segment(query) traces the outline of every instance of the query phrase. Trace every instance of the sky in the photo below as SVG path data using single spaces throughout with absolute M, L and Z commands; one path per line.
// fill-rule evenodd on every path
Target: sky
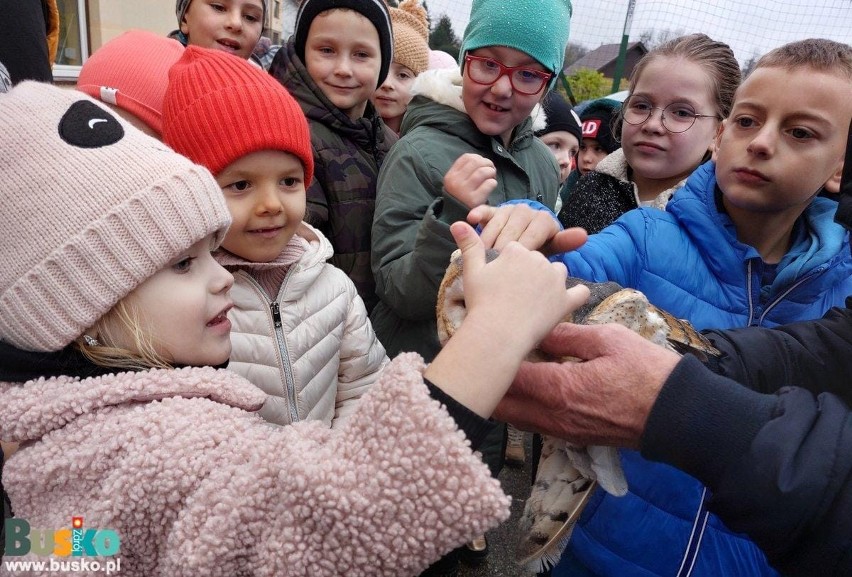
M 742 65 L 752 57 L 786 42 L 811 37 L 824 37 L 852 44 L 852 0 L 674 0 L 635 0 L 630 36 L 631 41 L 638 40 L 643 30 L 670 31 L 676 35 L 683 33 L 704 32 L 714 39 L 729 43 Z M 619 43 L 622 37 L 629 0 L 574 0 L 570 40 L 592 50 L 602 44 Z M 442 12 L 450 17 L 457 36 L 461 38 L 469 16 L 471 0 L 426 0 L 433 24 Z

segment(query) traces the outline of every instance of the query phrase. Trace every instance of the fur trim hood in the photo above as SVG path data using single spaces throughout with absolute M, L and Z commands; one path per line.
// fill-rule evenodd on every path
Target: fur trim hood
M 462 76 L 459 68 L 437 69 L 428 70 L 418 75 L 412 87 L 412 96 L 422 95 L 433 101 L 444 105 L 466 114 L 462 98 Z M 546 128 L 546 114 L 541 104 L 536 104 L 531 113 L 533 133 Z

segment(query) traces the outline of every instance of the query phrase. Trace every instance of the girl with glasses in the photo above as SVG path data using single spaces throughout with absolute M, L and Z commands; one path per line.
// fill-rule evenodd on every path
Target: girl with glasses
M 418 77 L 412 90 L 415 94 L 402 121 L 399 140 L 389 152 L 379 172 L 371 250 L 372 265 L 379 302 L 371 313 L 372 325 L 391 358 L 403 351 L 416 351 L 429 361 L 439 350 L 435 313 L 438 288 L 455 247 L 449 230 L 452 222 L 465 219 L 470 209 L 485 203 L 495 206 L 512 199 L 537 200 L 554 210 L 559 188 L 559 169 L 549 148 L 534 136 L 533 111 L 553 85 L 562 66 L 569 33 L 571 6 L 570 0 L 474 0 L 461 48 L 459 70 L 429 70 Z M 481 449 L 496 478 L 502 466 L 503 430 Z M 484 539 L 479 539 L 463 552 L 472 560 L 482 560 L 488 549 Z M 451 572 L 454 561 L 451 557 L 442 571 Z
M 644 56 L 633 70 L 629 95 L 623 106 L 617 129 L 622 145 L 581 179 L 560 212 L 560 219 L 565 226 L 581 226 L 591 234 L 600 231 L 628 210 L 641 206 L 663 209 L 676 191 L 682 187 L 687 176 L 710 157 L 713 140 L 719 125 L 731 109 L 733 95 L 741 80 L 740 68 L 730 48 L 702 34 L 692 34 L 668 41 Z

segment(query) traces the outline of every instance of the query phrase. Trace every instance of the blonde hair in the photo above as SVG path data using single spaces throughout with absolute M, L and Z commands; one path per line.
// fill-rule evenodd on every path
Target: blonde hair
M 761 57 L 755 65 L 754 70 L 767 67 L 800 68 L 804 67 L 819 71 L 838 75 L 852 82 L 852 47 L 847 44 L 826 39 L 816 39 L 812 38 L 788 43 L 772 50 Z
M 172 364 L 156 351 L 155 343 L 144 328 L 138 309 L 127 303 L 125 298 L 117 304 L 93 326 L 97 335 L 97 343 L 89 344 L 82 335 L 74 342 L 83 356 L 96 365 L 123 371 L 147 370 L 153 368 L 173 368 Z M 117 340 L 114 332 L 117 327 L 122 328 L 131 338 L 134 351 L 114 345 Z

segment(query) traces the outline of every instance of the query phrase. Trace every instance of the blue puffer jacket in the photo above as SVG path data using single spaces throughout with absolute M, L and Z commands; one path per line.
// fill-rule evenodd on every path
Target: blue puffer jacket
M 768 326 L 821 317 L 832 306 L 843 306 L 845 297 L 852 294 L 852 264 L 848 233 L 832 221 L 838 204 L 825 198 L 815 198 L 794 228 L 792 248 L 779 264 L 774 283 L 761 290 L 762 260 L 755 249 L 738 241 L 732 221 L 717 208 L 714 163 L 707 163 L 695 171 L 663 212 L 655 209 L 634 209 L 591 239 L 580 250 L 559 256 L 572 275 L 596 281 L 610 280 L 643 291 L 652 303 L 690 322 L 699 329 Z M 761 576 L 778 575 L 766 562 L 763 553 L 745 537 L 731 532 L 703 506 L 709 495 L 697 480 L 667 465 L 644 460 L 634 451 L 622 450 L 622 460 L 629 487 L 627 496 L 618 499 L 598 490 L 582 515 L 565 555 L 552 575 L 661 576 Z

